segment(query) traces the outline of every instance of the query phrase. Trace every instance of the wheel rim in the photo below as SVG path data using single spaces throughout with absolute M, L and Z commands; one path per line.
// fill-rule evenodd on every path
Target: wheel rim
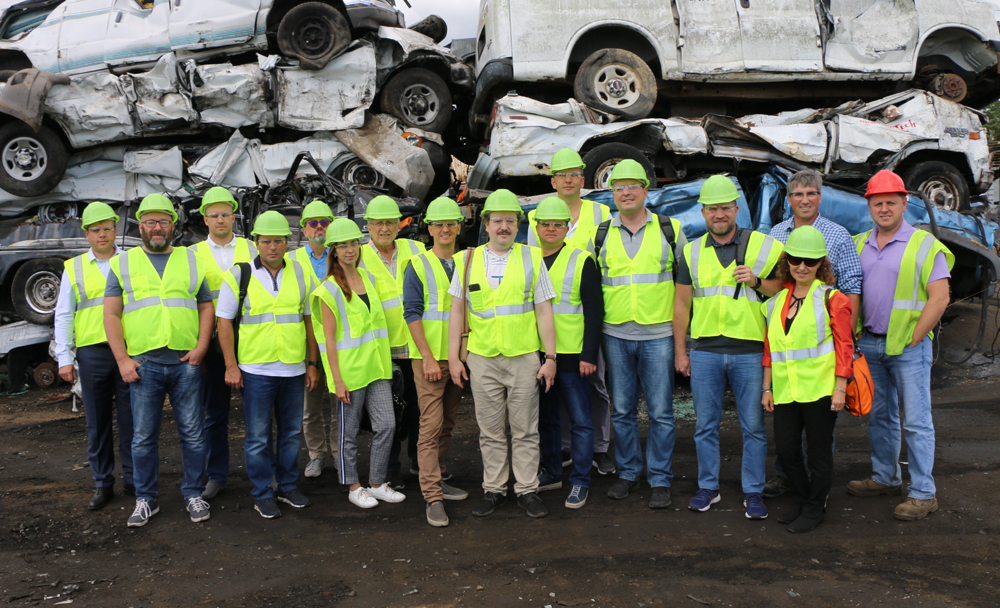
M 301 54 L 312 58 L 324 55 L 329 49 L 332 44 L 333 34 L 331 29 L 326 21 L 320 18 L 308 18 L 301 22 L 295 30 L 293 36 Z
M 47 165 L 47 156 L 44 146 L 36 139 L 29 137 L 19 137 L 10 141 L 3 150 L 2 160 L 4 168 L 8 175 L 19 181 L 32 181 L 39 178 L 46 169 Z
M 78 217 L 77 206 L 76 202 L 66 202 L 64 203 L 55 203 L 42 206 L 39 210 L 39 218 L 42 222 L 49 223 L 57 223 Z
M 380 188 L 384 187 L 386 183 L 386 178 L 371 166 L 360 160 L 350 160 L 346 165 L 343 172 L 343 181 L 348 184 Z
M 605 161 L 599 164 L 595 171 L 594 178 L 594 188 L 599 189 L 605 189 L 610 187 L 610 180 L 611 174 L 615 166 L 623 160 L 623 158 L 614 158 Z
M 26 286 L 26 299 L 29 306 L 33 311 L 39 314 L 48 314 L 54 311 L 59 291 L 59 277 L 49 271 L 44 271 L 33 274 L 28 280 Z
M 638 74 L 628 66 L 620 64 L 610 64 L 602 68 L 596 73 L 592 83 L 594 91 L 602 103 L 609 107 L 619 109 L 627 108 L 638 102 L 641 97 L 638 80 Z
M 425 125 L 435 121 L 440 111 L 441 102 L 435 91 L 427 85 L 421 84 L 415 84 L 407 87 L 402 92 L 399 106 L 405 119 L 413 125 Z
M 936 206 L 943 209 L 953 211 L 958 211 L 961 201 L 960 190 L 957 185 L 950 180 L 944 177 L 938 176 L 929 179 L 922 184 L 919 190 L 926 198 Z

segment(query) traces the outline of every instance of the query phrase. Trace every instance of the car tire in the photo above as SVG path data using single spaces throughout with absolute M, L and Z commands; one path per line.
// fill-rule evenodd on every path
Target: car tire
M 614 166 L 624 159 L 631 159 L 637 161 L 644 169 L 651 185 L 655 183 L 655 168 L 642 151 L 631 145 L 619 142 L 609 142 L 597 146 L 583 156 L 583 161 L 586 166 L 584 170 L 585 188 L 592 189 L 598 189 L 609 188 L 608 179 Z
M 278 47 L 282 54 L 299 59 L 301 68 L 308 70 L 319 70 L 326 66 L 329 61 L 346 49 L 351 40 L 350 28 L 346 18 L 338 11 L 329 5 L 318 2 L 306 2 L 291 9 L 280 21 L 277 32 Z
M 448 30 L 446 22 L 440 17 L 436 15 L 430 15 L 409 28 L 432 39 L 435 43 L 439 43 L 447 37 Z
M 43 325 L 51 323 L 54 315 L 63 269 L 63 260 L 55 258 L 41 258 L 27 261 L 16 273 L 12 283 L 12 302 L 16 313 L 23 319 L 31 323 Z
M 940 161 L 926 161 L 918 163 L 907 169 L 903 176 L 904 182 L 908 190 L 922 193 L 928 201 L 940 208 L 953 211 L 967 211 L 970 207 L 970 189 L 966 180 L 962 175 L 953 165 Z
M 48 192 L 57 186 L 64 176 L 68 159 L 68 152 L 63 142 L 54 131 L 43 125 L 37 133 L 22 121 L 14 120 L 0 127 L 0 188 L 14 196 L 29 197 L 39 196 Z
M 574 92 L 577 100 L 603 111 L 621 116 L 626 119 L 633 120 L 645 118 L 653 110 L 657 97 L 657 83 L 656 78 L 649 66 L 637 54 L 621 49 L 602 49 L 591 54 L 581 65 L 574 79 Z
M 443 132 L 450 122 L 452 114 L 452 98 L 446 82 L 437 74 L 425 68 L 410 68 L 402 71 L 391 77 L 383 88 L 380 99 L 381 110 L 400 120 L 404 125 L 438 133 Z

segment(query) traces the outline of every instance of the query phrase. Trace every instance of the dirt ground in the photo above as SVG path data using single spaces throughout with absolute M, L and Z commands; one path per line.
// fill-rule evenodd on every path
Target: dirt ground
M 212 503 L 212 519 L 201 524 L 190 523 L 179 492 L 180 460 L 176 429 L 169 414 L 163 419 L 160 511 L 145 528 L 129 529 L 124 524 L 135 503 L 121 495 L 100 512 L 85 510 L 93 487 L 86 457 L 86 429 L 82 413 L 73 414 L 63 386 L 0 399 L 0 601 L 9 605 L 282 607 L 481 606 L 734 606 L 997 606 L 1000 588 L 998 577 L 1000 382 L 992 380 L 1000 368 L 979 355 L 962 368 L 936 365 L 933 380 L 937 452 L 935 473 L 941 510 L 920 522 L 903 523 L 891 518 L 898 497 L 858 498 L 846 495 L 843 484 L 871 472 L 865 421 L 843 414 L 838 421 L 834 484 L 826 522 L 810 534 L 792 535 L 773 518 L 793 502 L 789 495 L 767 501 L 772 516 L 761 522 L 743 518 L 740 483 L 741 440 L 738 422 L 730 403 L 722 430 L 721 504 L 704 514 L 685 509 L 696 488 L 696 464 L 688 390 L 680 385 L 675 398 L 678 413 L 672 508 L 658 512 L 648 509 L 649 487 L 619 502 L 605 496 L 614 478 L 594 475 L 589 503 L 577 512 L 562 507 L 568 487 L 542 494 L 550 516 L 533 521 L 511 502 L 486 519 L 470 514 L 481 493 L 481 463 L 471 397 L 463 401 L 451 459 L 455 485 L 471 491 L 468 501 L 446 503 L 452 525 L 441 530 L 427 525 L 415 476 L 406 477 L 406 502 L 365 511 L 350 505 L 331 468 L 317 479 L 301 479 L 300 487 L 314 504 L 301 512 L 285 506 L 282 519 L 264 521 L 253 509 L 242 458 L 243 423 L 240 397 L 233 400 L 231 430 L 232 470 L 228 486 Z M 964 319 L 950 333 L 954 345 L 971 335 Z M 996 327 L 991 309 L 987 346 Z M 366 446 L 358 470 L 367 471 Z

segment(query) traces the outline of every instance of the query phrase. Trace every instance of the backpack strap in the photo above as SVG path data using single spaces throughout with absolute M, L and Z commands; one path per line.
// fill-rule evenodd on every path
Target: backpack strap
M 659 222 L 661 232 L 666 240 L 671 254 L 673 254 L 676 248 L 676 234 L 672 222 L 669 217 L 661 215 L 657 215 Z M 673 260 L 672 264 L 674 273 L 676 271 L 677 260 L 675 255 L 672 255 Z
M 606 239 L 612 219 L 608 219 L 599 224 L 596 232 L 594 244 L 594 255 L 595 259 L 599 259 L 601 249 Z
M 234 326 L 238 326 L 242 316 L 244 303 L 247 293 L 249 284 L 252 277 L 251 263 L 241 262 L 234 265 L 239 266 L 241 274 L 239 285 L 239 291 L 237 295 L 238 300 L 238 304 L 236 316 L 233 320 Z
M 742 228 L 744 229 L 738 229 L 737 236 L 739 239 L 739 243 L 737 246 L 736 257 L 735 261 L 737 266 L 745 265 L 746 259 L 746 254 L 748 249 L 750 237 L 753 232 L 753 229 Z M 733 300 L 738 299 L 743 285 L 742 283 L 738 284 L 734 293 Z

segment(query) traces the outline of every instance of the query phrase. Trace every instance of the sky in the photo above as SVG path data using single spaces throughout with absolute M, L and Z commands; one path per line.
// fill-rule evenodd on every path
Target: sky
M 418 22 L 429 14 L 436 14 L 444 19 L 448 26 L 448 37 L 443 41 L 446 45 L 452 38 L 475 38 L 478 21 L 479 4 L 478 0 L 408 0 L 413 7 L 408 9 L 404 0 L 396 0 L 397 7 L 403 11 L 408 26 Z

